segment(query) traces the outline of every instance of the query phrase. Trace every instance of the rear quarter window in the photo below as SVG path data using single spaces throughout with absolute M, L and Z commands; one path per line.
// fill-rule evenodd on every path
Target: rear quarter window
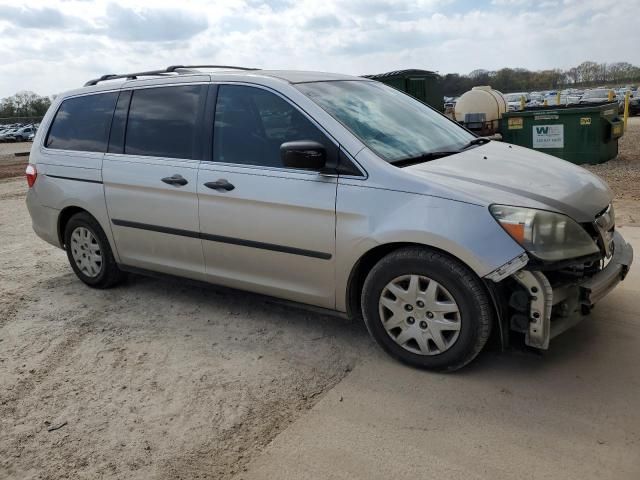
M 55 116 L 45 142 L 46 148 L 94 152 L 105 152 L 108 138 L 109 130 L 117 98 L 119 92 L 109 92 L 65 99 L 61 104 Z

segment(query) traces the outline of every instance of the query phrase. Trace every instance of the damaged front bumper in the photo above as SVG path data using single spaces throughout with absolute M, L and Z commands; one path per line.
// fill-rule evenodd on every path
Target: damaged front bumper
M 581 293 L 581 302 L 585 305 L 591 306 L 598 302 L 605 296 L 621 281 L 625 278 L 633 261 L 633 249 L 622 237 L 618 232 L 614 232 L 614 254 L 612 259 L 603 270 L 585 282 L 580 285 Z
M 525 344 L 538 349 L 547 349 L 551 339 L 576 324 L 586 316 L 590 309 L 622 281 L 628 272 L 633 260 L 633 249 L 618 232 L 613 232 L 613 254 L 606 266 L 588 278 L 552 286 L 548 275 L 543 272 L 530 269 L 521 269 L 509 275 L 521 288 L 512 293 L 509 299 L 509 329 L 525 333 Z

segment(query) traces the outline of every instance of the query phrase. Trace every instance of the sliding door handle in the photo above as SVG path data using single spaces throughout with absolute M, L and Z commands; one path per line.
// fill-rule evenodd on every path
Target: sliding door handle
M 234 185 L 230 183 L 225 179 L 220 179 L 214 182 L 206 182 L 204 185 L 208 188 L 221 191 L 230 191 L 234 189 L 235 187 Z
M 170 177 L 166 177 L 162 178 L 162 182 L 172 185 L 179 186 L 183 186 L 187 184 L 188 184 L 188 182 L 185 178 L 178 174 L 174 174 L 174 175 Z

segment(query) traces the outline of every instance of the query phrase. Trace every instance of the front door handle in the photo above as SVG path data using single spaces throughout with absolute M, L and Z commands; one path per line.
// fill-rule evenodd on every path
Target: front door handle
M 173 176 L 169 177 L 161 178 L 162 182 L 172 185 L 179 186 L 183 186 L 187 184 L 188 184 L 188 182 L 185 178 L 178 174 L 174 174 Z
M 204 184 L 207 188 L 218 190 L 230 191 L 234 189 L 235 187 L 234 185 L 229 182 L 225 179 L 220 179 L 214 182 L 208 182 Z

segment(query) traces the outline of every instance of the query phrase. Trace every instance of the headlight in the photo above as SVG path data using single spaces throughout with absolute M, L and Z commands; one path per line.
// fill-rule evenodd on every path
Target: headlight
M 534 256 L 544 261 L 554 261 L 573 258 L 598 253 L 599 249 L 593 240 L 582 227 L 570 218 L 562 214 L 540 210 L 500 205 L 491 205 L 490 212 L 510 236 L 526 250 Z

